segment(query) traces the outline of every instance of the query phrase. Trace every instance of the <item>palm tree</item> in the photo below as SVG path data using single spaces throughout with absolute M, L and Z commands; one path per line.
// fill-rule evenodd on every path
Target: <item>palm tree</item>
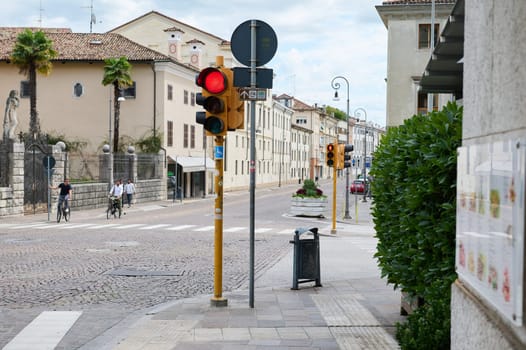
M 120 103 L 119 99 L 121 90 L 130 86 L 134 83 L 131 77 L 131 65 L 125 57 L 121 57 L 119 58 L 110 58 L 105 60 L 104 73 L 102 84 L 105 86 L 112 84 L 114 88 L 114 131 L 113 150 L 117 152 L 119 148 L 119 130 L 120 108 Z
M 53 43 L 41 30 L 33 33 L 29 28 L 18 35 L 11 57 L 12 62 L 19 67 L 20 73 L 28 76 L 29 80 L 30 110 L 30 135 L 34 138 L 39 137 L 41 132 L 36 105 L 37 103 L 36 76 L 37 72 L 45 76 L 49 75 L 52 69 L 52 65 L 51 61 L 59 54 L 53 48 Z

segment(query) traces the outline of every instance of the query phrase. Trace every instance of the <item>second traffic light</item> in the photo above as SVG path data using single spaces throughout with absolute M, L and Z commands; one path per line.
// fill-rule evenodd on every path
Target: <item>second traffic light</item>
M 327 166 L 332 167 L 337 167 L 337 148 L 334 144 L 330 143 L 331 144 L 327 144 L 326 149 L 326 162 Z
M 227 68 L 219 68 L 209 67 L 202 70 L 196 78 L 196 85 L 202 88 L 202 92 L 196 94 L 196 103 L 203 106 L 206 112 L 196 112 L 196 122 L 203 125 L 206 131 L 208 136 L 222 136 L 226 135 L 228 123 L 228 105 L 230 97 L 230 88 L 232 83 L 231 72 L 227 72 Z
M 351 167 L 351 157 L 349 153 L 348 155 L 348 152 L 352 152 L 354 148 L 353 145 L 349 144 L 339 144 L 337 148 L 338 148 L 337 155 L 338 156 L 337 167 L 339 169 L 343 169 L 349 167 Z

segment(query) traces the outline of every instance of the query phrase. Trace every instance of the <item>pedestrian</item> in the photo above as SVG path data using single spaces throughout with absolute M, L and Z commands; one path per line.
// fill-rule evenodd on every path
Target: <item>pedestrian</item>
M 111 189 L 109 194 L 110 196 L 114 196 L 117 203 L 117 207 L 119 211 L 119 217 L 121 216 L 122 210 L 122 201 L 123 187 L 120 180 L 115 180 L 115 182 Z
M 49 185 L 50 189 L 60 189 L 59 196 L 59 207 L 64 203 L 66 212 L 69 211 L 69 200 L 71 200 L 73 191 L 72 187 L 69 182 L 69 178 L 66 178 L 63 183 L 61 183 L 57 186 L 54 187 Z
M 124 187 L 124 192 L 126 195 L 127 202 L 128 206 L 129 209 L 132 203 L 133 197 L 133 196 L 136 192 L 135 186 L 132 180 L 130 179 L 128 179 L 127 183 Z

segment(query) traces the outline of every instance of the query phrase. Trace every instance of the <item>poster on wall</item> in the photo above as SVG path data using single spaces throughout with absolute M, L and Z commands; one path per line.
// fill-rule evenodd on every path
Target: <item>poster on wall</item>
M 456 269 L 461 281 L 470 286 L 497 309 L 502 314 L 516 325 L 522 325 L 523 276 L 524 264 L 525 168 L 526 139 L 513 141 L 502 141 L 486 144 L 473 145 L 459 148 L 457 171 Z

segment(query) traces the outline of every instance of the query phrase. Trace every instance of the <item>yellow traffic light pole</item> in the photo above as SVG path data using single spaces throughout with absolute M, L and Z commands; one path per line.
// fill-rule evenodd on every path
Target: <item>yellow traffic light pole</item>
M 214 221 L 215 230 L 214 241 L 214 295 L 211 301 L 211 306 L 227 306 L 228 302 L 226 298 L 223 298 L 222 293 L 223 242 L 223 160 L 223 156 L 215 158 L 216 173 L 214 180 L 214 185 L 216 196 L 215 200 Z M 224 137 L 219 135 L 215 137 L 215 146 L 223 150 L 224 142 Z
M 335 234 L 337 233 L 336 228 L 336 198 L 337 178 L 337 168 L 333 166 L 333 189 L 332 210 L 332 225 L 331 234 Z

